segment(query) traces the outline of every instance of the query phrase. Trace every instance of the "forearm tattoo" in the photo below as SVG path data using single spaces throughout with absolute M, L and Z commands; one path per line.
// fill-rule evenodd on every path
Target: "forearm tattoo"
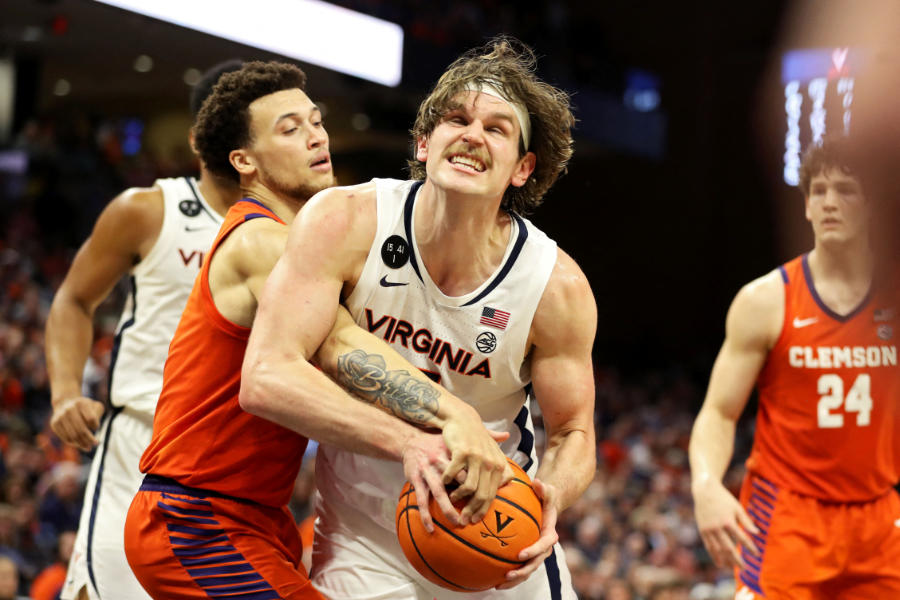
M 338 382 L 367 401 L 384 410 L 411 423 L 427 425 L 432 423 L 439 408 L 439 393 L 430 383 L 421 381 L 411 376 L 407 370 L 388 371 L 383 357 L 376 354 L 370 354 L 358 349 L 338 357 Z

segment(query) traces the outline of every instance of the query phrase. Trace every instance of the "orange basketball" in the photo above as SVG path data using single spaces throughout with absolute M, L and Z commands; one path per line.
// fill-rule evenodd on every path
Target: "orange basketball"
M 406 557 L 419 573 L 435 584 L 455 591 L 468 592 L 490 589 L 504 582 L 506 573 L 525 564 L 517 559 L 520 552 L 537 541 L 540 535 L 542 515 L 541 503 L 532 488 L 530 478 L 520 467 L 510 460 L 510 464 L 514 471 L 514 478 L 500 489 L 487 514 L 480 522 L 463 527 L 457 527 L 447 521 L 433 497 L 428 503 L 435 527 L 430 535 L 422 525 L 415 492 L 408 481 L 402 490 L 396 513 L 398 539 Z M 456 503 L 458 509 L 465 506 L 465 501 Z

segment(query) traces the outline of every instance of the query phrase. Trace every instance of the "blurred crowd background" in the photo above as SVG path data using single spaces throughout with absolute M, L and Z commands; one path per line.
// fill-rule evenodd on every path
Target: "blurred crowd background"
M 415 0 L 343 0 L 336 4 L 399 23 L 405 34 L 403 83 L 392 89 L 306 65 L 311 96 L 325 108 L 336 171 L 342 184 L 380 176 L 404 178 L 409 144 L 407 133 L 419 101 L 446 65 L 462 51 L 501 31 L 515 35 L 537 49 L 540 76 L 570 92 L 577 117 L 576 150 L 570 168 L 532 218 L 585 268 L 599 305 L 599 327 L 595 352 L 598 473 L 583 497 L 560 518 L 559 528 L 579 595 L 586 600 L 655 600 L 732 598 L 732 576 L 712 566 L 694 526 L 687 457 L 689 434 L 723 330 L 725 311 L 737 288 L 808 246 L 799 193 L 782 180 L 785 119 L 781 59 L 786 48 L 846 46 L 861 43 L 857 35 L 795 29 L 814 2 L 701 3 L 537 2 L 532 6 L 509 0 L 459 0 L 448 5 Z M 0 600 L 56 598 L 77 525 L 89 457 L 61 444 L 49 429 L 50 399 L 43 349 L 43 329 L 53 294 L 102 207 L 124 187 L 150 185 L 155 178 L 195 173 L 196 165 L 187 144 L 189 88 L 180 77 L 187 66 L 202 70 L 224 59 L 282 58 L 83 0 L 0 0 L 0 57 L 16 68 L 15 111 L 0 148 Z M 116 290 L 100 309 L 85 385 L 92 398 L 106 400 L 108 359 L 125 289 Z M 735 457 L 725 482 L 736 492 L 752 436 L 753 404 L 739 426 Z M 298 480 L 292 506 L 299 521 L 309 515 L 313 460 L 308 460 Z M 91 65 L 66 63 L 65 42 L 78 36 L 96 45 Z M 157 50 L 153 84 L 131 72 L 131 61 L 150 46 Z M 68 68 L 71 91 L 61 95 L 58 82 Z M 79 91 L 85 69 L 93 75 Z

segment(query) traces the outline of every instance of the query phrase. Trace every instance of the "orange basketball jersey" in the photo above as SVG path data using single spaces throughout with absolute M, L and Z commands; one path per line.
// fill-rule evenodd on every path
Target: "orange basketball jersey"
M 230 322 L 219 313 L 213 302 L 208 281 L 210 260 L 222 241 L 238 226 L 252 218 L 269 218 L 284 223 L 263 204 L 245 198 L 230 209 L 198 276 L 171 344 L 164 370 L 164 384 L 155 413 L 153 437 L 140 462 L 140 471 L 170 478 L 185 486 L 208 490 L 274 507 L 284 506 L 289 500 L 308 439 L 274 423 L 243 411 L 238 402 L 241 369 L 250 329 Z
M 823 500 L 841 502 L 868 501 L 883 494 L 900 480 L 896 458 L 895 430 L 900 412 L 900 376 L 896 339 L 897 313 L 887 294 L 870 293 L 852 313 L 842 316 L 829 309 L 816 292 L 806 254 L 780 267 L 785 290 L 785 312 L 781 335 L 772 349 L 758 379 L 759 403 L 753 449 L 747 463 L 748 469 L 782 487 Z

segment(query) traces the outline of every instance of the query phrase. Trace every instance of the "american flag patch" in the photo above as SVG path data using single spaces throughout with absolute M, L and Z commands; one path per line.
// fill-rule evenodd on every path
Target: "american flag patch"
M 502 330 L 505 329 L 511 313 L 504 311 L 488 307 L 484 307 L 481 315 L 480 322 L 482 324 L 497 328 Z
M 878 309 L 874 311 L 874 319 L 877 323 L 877 321 L 886 321 L 894 319 L 894 310 L 889 308 L 884 308 L 882 309 Z

